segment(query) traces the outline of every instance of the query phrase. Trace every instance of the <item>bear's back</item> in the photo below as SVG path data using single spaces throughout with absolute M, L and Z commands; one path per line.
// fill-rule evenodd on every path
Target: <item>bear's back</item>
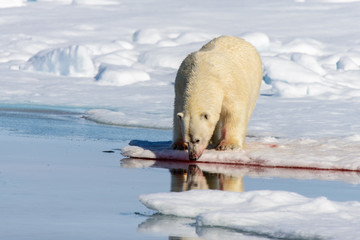
M 226 55 L 227 58 L 237 64 L 242 65 L 238 67 L 245 69 L 252 69 L 257 72 L 261 72 L 257 68 L 261 66 L 261 62 L 260 57 L 257 51 L 254 46 L 253 46 L 248 42 L 243 39 L 237 37 L 231 36 L 221 36 L 214 39 L 208 43 L 203 46 L 200 50 L 200 52 L 211 52 L 215 54 L 217 53 L 219 54 Z
M 215 72 L 217 71 L 221 72 L 224 76 L 231 76 L 220 79 L 227 92 L 232 91 L 243 96 L 248 96 L 250 105 L 249 113 L 249 117 L 255 105 L 262 79 L 262 66 L 261 59 L 255 47 L 243 39 L 231 36 L 221 36 L 214 39 L 201 48 L 198 53 L 204 56 L 212 62 L 212 68 Z M 226 81 L 225 79 L 230 79 L 230 81 Z
M 203 46 L 200 50 L 201 51 L 208 51 L 229 52 L 234 52 L 246 50 L 248 48 L 252 48 L 252 45 L 246 41 L 244 39 L 232 36 L 221 36 L 216 38 L 215 38 Z
M 186 87 L 188 92 L 206 87 L 210 81 L 215 81 L 223 87 L 227 91 L 231 91 L 242 94 L 244 92 L 252 96 L 257 96 L 262 78 L 262 68 L 260 56 L 255 48 L 249 43 L 241 38 L 230 36 L 220 36 L 205 44 L 199 51 L 189 54 L 182 63 L 178 71 L 175 82 L 175 88 L 179 93 L 183 93 Z

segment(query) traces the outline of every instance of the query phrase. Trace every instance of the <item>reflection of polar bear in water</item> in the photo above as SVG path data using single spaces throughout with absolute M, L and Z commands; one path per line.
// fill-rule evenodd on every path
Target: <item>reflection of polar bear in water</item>
M 189 149 L 189 160 L 197 160 L 208 146 L 214 147 L 218 150 L 237 149 L 243 148 L 248 124 L 258 96 L 262 78 L 262 71 L 261 60 L 255 48 L 243 39 L 229 36 L 223 36 L 214 39 L 202 47 L 199 51 L 189 54 L 182 63 L 178 71 L 175 82 L 175 101 L 174 112 L 173 149 Z
M 203 190 L 209 189 L 218 190 L 237 192 L 244 192 L 243 175 L 232 175 L 221 173 L 214 173 L 201 170 L 198 166 L 194 165 L 190 165 L 187 170 L 181 169 L 170 169 L 171 177 L 171 192 L 179 192 L 198 189 Z

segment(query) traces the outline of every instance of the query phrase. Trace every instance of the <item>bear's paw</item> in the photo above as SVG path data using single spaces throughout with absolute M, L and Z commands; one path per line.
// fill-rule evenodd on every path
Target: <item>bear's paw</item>
M 238 150 L 242 149 L 242 146 L 239 144 L 232 141 L 230 141 L 222 140 L 218 146 L 217 145 L 216 150 L 220 151 L 231 150 Z
M 171 148 L 175 150 L 187 150 L 188 148 L 188 144 L 183 141 L 179 140 L 179 141 L 172 143 L 172 144 Z

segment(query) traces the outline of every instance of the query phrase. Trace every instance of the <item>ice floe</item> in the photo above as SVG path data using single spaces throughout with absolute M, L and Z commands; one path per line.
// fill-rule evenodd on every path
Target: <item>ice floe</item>
M 290 139 L 279 139 L 266 137 L 255 141 L 247 141 L 247 147 L 240 151 L 217 151 L 212 149 L 205 150 L 198 162 L 238 164 L 268 167 L 276 167 L 316 169 L 356 171 L 360 171 L 360 153 L 358 150 L 360 147 L 360 143 L 358 135 L 345 138 L 333 138 L 313 139 L 309 138 L 289 140 Z M 132 141 L 129 146 L 122 148 L 122 154 L 127 157 L 137 158 L 158 159 L 178 161 L 188 161 L 188 152 L 170 149 L 171 142 L 160 142 Z
M 185 192 L 159 193 L 143 195 L 139 197 L 140 201 L 147 207 L 165 215 L 170 215 L 189 218 L 195 218 L 196 227 L 219 227 L 231 229 L 235 229 L 244 233 L 250 233 L 265 237 L 295 239 L 301 238 L 320 239 L 355 239 L 360 233 L 358 226 L 360 223 L 360 202 L 336 202 L 328 200 L 324 197 L 314 198 L 308 198 L 296 193 L 281 191 L 270 191 L 266 190 L 238 193 L 210 190 L 193 190 Z

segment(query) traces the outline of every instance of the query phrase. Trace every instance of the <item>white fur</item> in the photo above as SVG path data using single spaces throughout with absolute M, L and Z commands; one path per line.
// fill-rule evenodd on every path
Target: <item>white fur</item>
M 251 44 L 240 38 L 228 36 L 222 36 L 214 39 L 202 47 L 199 51 L 189 54 L 182 63 L 178 71 L 175 82 L 174 126 L 173 131 L 173 149 L 189 149 L 189 158 L 194 160 L 199 158 L 206 147 L 215 147 L 219 150 L 234 149 L 239 149 L 243 148 L 248 124 L 258 96 L 262 78 L 262 71 L 261 60 L 256 50 Z

